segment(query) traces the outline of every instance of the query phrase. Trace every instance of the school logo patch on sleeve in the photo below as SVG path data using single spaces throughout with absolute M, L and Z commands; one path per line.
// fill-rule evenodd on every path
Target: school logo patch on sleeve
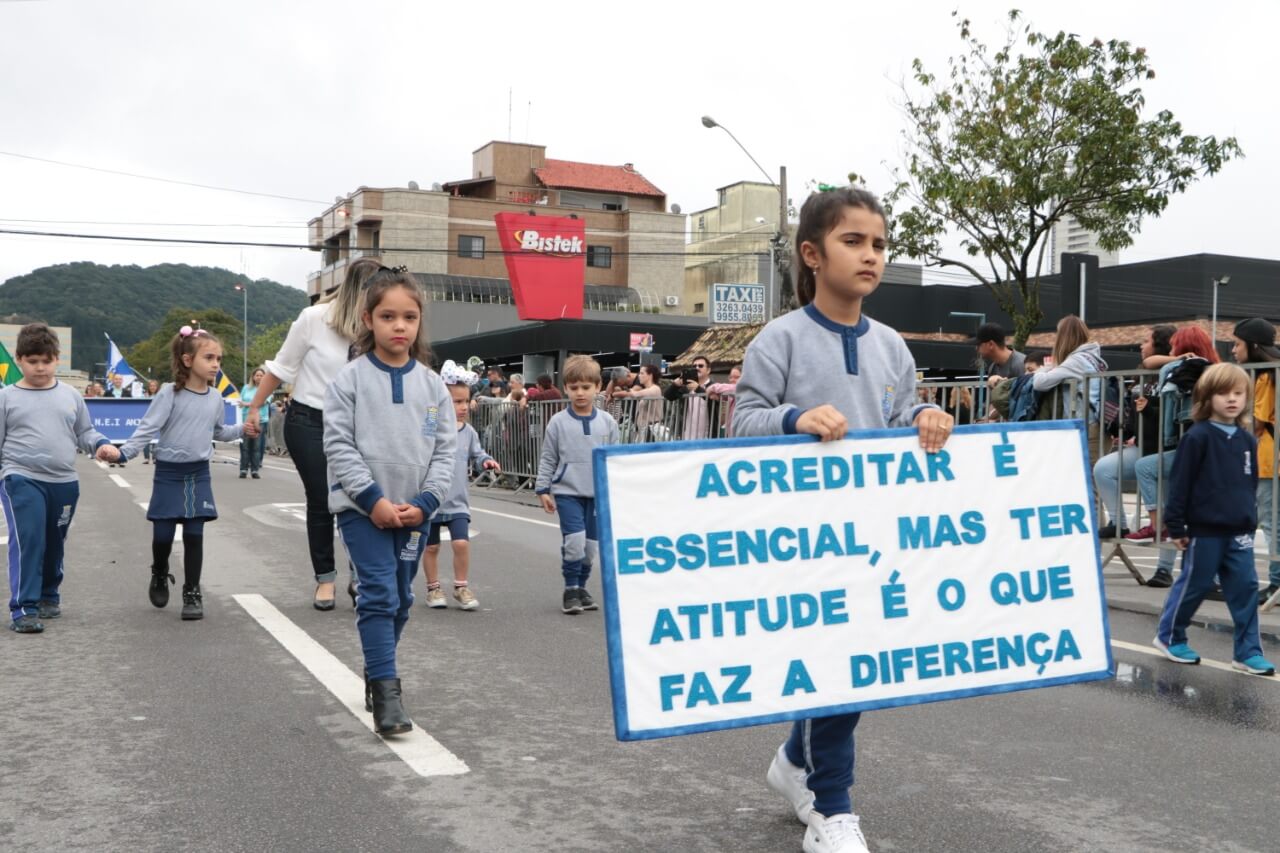
M 438 431 L 439 413 L 439 408 L 436 406 L 429 406 L 422 424 L 422 437 L 434 437 Z
M 895 394 L 895 386 L 891 385 L 886 385 L 882 399 L 882 415 L 887 424 L 891 417 L 893 401 Z

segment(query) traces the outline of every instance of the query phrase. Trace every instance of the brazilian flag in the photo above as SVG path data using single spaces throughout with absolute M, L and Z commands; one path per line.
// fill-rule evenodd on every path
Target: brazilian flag
M 0 385 L 8 385 L 15 384 L 23 378 L 23 374 L 4 345 L 0 342 Z

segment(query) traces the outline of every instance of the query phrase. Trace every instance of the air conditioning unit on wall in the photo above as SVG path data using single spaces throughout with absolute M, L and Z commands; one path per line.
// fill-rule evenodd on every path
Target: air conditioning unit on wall
M 679 305 L 679 297 L 675 295 L 667 295 L 664 300 L 666 306 L 670 307 L 674 307 Z

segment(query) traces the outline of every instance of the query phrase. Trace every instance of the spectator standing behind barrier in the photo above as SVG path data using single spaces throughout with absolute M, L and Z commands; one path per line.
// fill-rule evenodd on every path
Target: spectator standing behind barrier
M 312 602 L 316 610 L 329 611 L 335 608 L 334 516 L 329 512 L 329 486 L 323 441 L 326 391 L 346 362 L 353 342 L 363 333 L 364 285 L 375 274 L 384 268 L 378 258 L 366 257 L 351 261 L 339 289 L 299 313 L 274 359 L 265 362 L 265 376 L 256 391 L 245 420 L 259 425 L 261 408 L 281 383 L 292 383 L 292 399 L 284 419 L 284 441 L 304 486 L 306 498 L 306 525 L 310 555 L 316 586 Z M 348 583 L 348 592 L 355 604 L 355 578 Z
M 1061 405 L 1057 409 L 1057 417 L 1084 419 L 1087 427 L 1090 461 L 1097 448 L 1101 410 L 1102 380 L 1089 381 L 1087 377 L 1108 370 L 1108 365 L 1102 357 L 1099 344 L 1090 340 L 1089 328 L 1077 315 L 1069 314 L 1062 318 L 1057 325 L 1053 354 L 1054 366 L 1035 372 L 1032 381 L 1033 388 L 1040 392 L 1050 391 L 1074 379 L 1077 386 L 1070 399 L 1060 394 Z
M 1186 628 L 1218 577 L 1234 624 L 1232 668 L 1249 674 L 1273 676 L 1276 668 L 1262 656 L 1256 605 L 1257 583 L 1252 540 L 1257 527 L 1257 443 L 1250 430 L 1249 376 L 1235 364 L 1217 364 L 1206 369 L 1194 387 L 1192 426 L 1181 440 L 1170 482 L 1165 518 L 1178 549 L 1183 551 L 1182 570 L 1167 597 L 1153 644 L 1175 663 L 1198 664 L 1201 658 L 1187 643 Z
M 1120 491 L 1121 483 L 1136 483 L 1136 464 L 1141 457 L 1158 452 L 1160 428 L 1159 406 L 1152 401 L 1158 395 L 1159 387 L 1153 383 L 1137 389 L 1132 412 L 1126 412 L 1122 434 L 1118 420 L 1109 426 L 1108 434 L 1118 439 L 1119 448 L 1098 460 L 1093 469 L 1095 485 L 1105 507 L 1109 521 L 1099 532 L 1100 539 L 1109 539 L 1127 535 L 1130 531 L 1123 512 Z M 1169 356 L 1171 352 L 1171 340 L 1177 329 L 1172 325 L 1162 324 L 1149 328 L 1140 346 L 1143 365 L 1153 356 Z
M 736 365 L 731 368 L 727 383 L 711 383 L 707 389 L 708 401 L 714 401 L 720 404 L 720 421 L 722 433 L 725 437 L 732 437 L 732 421 L 733 413 L 736 403 L 736 387 L 741 377 L 741 365 Z
M 978 356 L 989 364 L 987 383 L 992 389 L 1002 378 L 1016 378 L 1024 373 L 1025 355 L 1007 346 L 1005 330 L 997 323 L 992 322 L 981 325 L 973 337 Z
M 642 442 L 663 440 L 652 428 L 662 422 L 663 393 L 660 383 L 661 373 L 656 365 L 646 364 L 641 366 L 637 381 L 630 389 L 615 392 L 615 396 L 635 400 L 632 411 L 635 427 L 633 441 Z
M 705 389 L 710 377 L 710 363 L 704 356 L 696 356 L 693 360 L 693 371 L 683 370 L 664 392 L 664 397 L 671 401 L 683 400 L 684 414 L 681 438 L 687 440 L 707 437 L 708 415 Z
M 531 389 L 529 399 L 541 401 L 550 400 L 563 399 L 561 392 L 554 386 L 551 376 L 543 374 L 537 377 L 535 389 Z M 537 397 L 532 396 L 536 392 Z
M 268 402 L 258 409 L 259 422 L 262 430 L 257 436 L 244 436 L 241 441 L 240 450 L 240 467 L 239 476 L 242 480 L 251 473 L 253 479 L 260 479 L 260 470 L 262 466 L 271 409 L 269 396 Z M 247 409 L 265 377 L 265 369 L 257 368 L 253 373 L 251 379 L 240 391 L 240 405 Z
M 1253 385 L 1253 431 L 1258 443 L 1257 451 L 1258 469 L 1257 506 L 1260 525 L 1266 534 L 1270 550 L 1274 553 L 1277 549 L 1273 520 L 1273 481 L 1276 465 L 1275 436 L 1275 372 L 1271 369 L 1259 369 Z M 1234 329 L 1233 357 L 1237 363 L 1280 362 L 1280 350 L 1275 347 L 1276 329 L 1270 322 L 1262 318 L 1252 318 L 1239 322 Z M 1273 597 L 1280 599 L 1280 561 L 1272 560 L 1269 565 L 1268 586 L 1259 593 L 1258 603 L 1261 607 Z
M 1162 476 L 1167 481 L 1174 463 L 1177 436 L 1166 435 L 1166 421 L 1172 418 L 1170 408 L 1176 405 L 1173 398 L 1164 393 L 1174 372 L 1190 360 L 1198 359 L 1206 364 L 1217 363 L 1219 359 L 1208 334 L 1197 326 L 1187 326 L 1178 330 L 1171 339 L 1172 359 L 1162 366 L 1156 383 L 1157 392 L 1161 394 L 1158 407 L 1160 423 L 1159 440 L 1164 449 L 1163 453 L 1144 456 L 1137 461 L 1134 472 L 1142 502 L 1149 510 L 1149 523 L 1135 532 L 1124 536 L 1125 540 L 1137 544 L 1155 542 L 1157 538 L 1155 526 L 1156 510 L 1159 500 L 1159 481 Z M 1173 580 L 1174 551 L 1160 548 L 1155 574 L 1146 582 L 1149 587 L 1162 588 L 1170 586 Z M 1144 364 L 1155 360 L 1168 358 L 1157 354 L 1144 360 Z M 1168 540 L 1167 531 L 1161 531 L 1160 541 Z
M 1044 365 L 1044 356 L 1039 353 L 1026 354 L 1024 361 L 1024 371 L 1029 374 L 1033 374 L 1039 371 Z

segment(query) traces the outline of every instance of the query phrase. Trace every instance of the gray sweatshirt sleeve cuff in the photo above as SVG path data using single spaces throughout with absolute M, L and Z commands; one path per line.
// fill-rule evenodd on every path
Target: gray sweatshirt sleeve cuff
M 373 507 L 384 495 L 379 485 L 375 482 L 353 498 L 354 500 L 361 509 L 367 514 L 371 514 Z

